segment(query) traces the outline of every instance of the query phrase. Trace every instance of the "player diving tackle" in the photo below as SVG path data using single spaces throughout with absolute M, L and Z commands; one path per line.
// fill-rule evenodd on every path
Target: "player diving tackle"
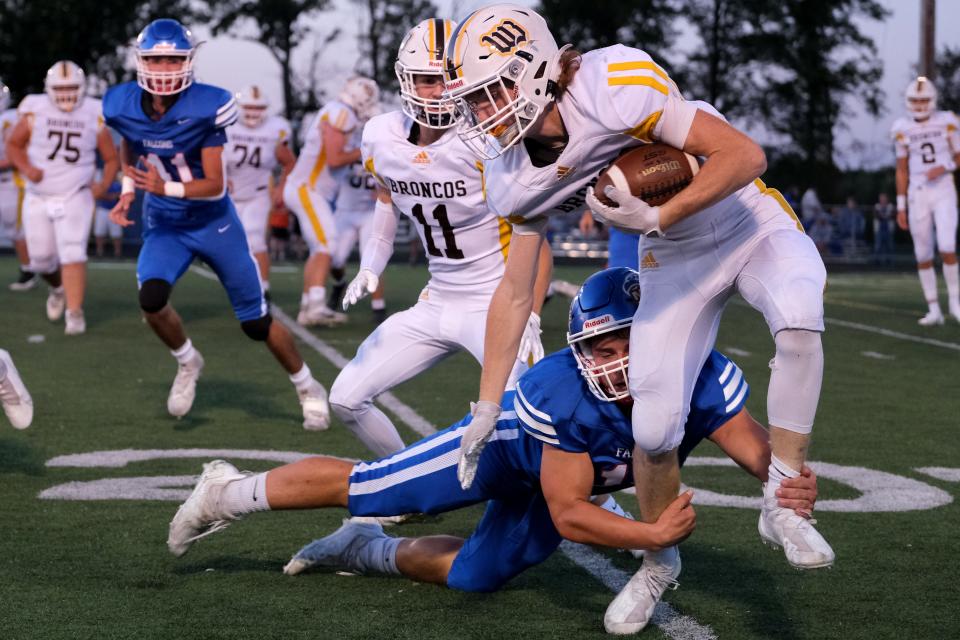
M 168 548 L 181 557 L 195 540 L 218 531 L 244 515 L 257 511 L 343 507 L 353 516 L 388 516 L 413 512 L 437 514 L 486 501 L 487 508 L 474 533 L 466 539 L 443 535 L 414 538 L 389 537 L 372 517 L 347 520 L 339 530 L 302 548 L 283 570 L 292 575 L 314 566 L 342 567 L 360 573 L 387 573 L 470 592 L 492 592 L 526 569 L 546 560 L 564 539 L 614 548 L 658 550 L 678 543 L 690 534 L 696 524 L 690 491 L 682 494 L 652 523 L 638 522 L 597 507 L 590 499 L 634 485 L 630 456 L 633 449 L 632 404 L 626 377 L 632 320 L 640 297 L 637 272 L 623 267 L 597 272 L 586 281 L 571 304 L 568 337 L 570 348 L 554 353 L 533 366 L 502 399 L 505 407 L 479 466 L 475 483 L 463 490 L 457 477 L 460 439 L 471 419 L 469 415 L 450 427 L 389 456 L 358 464 L 338 458 L 315 456 L 259 474 L 239 471 L 225 460 L 207 463 L 191 496 L 179 508 L 169 527 Z M 714 350 L 700 372 L 680 449 L 681 461 L 704 438 L 710 439 L 756 479 L 766 481 L 770 452 L 767 433 L 744 407 L 749 388 L 736 364 Z M 816 478 L 806 466 L 799 477 L 785 481 L 778 492 L 780 505 L 809 517 L 816 498 Z M 644 627 L 625 629 L 606 625 L 611 633 L 636 632 Z

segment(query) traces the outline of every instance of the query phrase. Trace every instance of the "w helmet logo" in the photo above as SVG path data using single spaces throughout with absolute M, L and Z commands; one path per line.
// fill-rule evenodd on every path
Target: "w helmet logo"
M 504 19 L 490 31 L 481 36 L 480 40 L 483 45 L 504 55 L 510 54 L 523 43 L 528 41 L 528 36 L 526 30 L 520 25 L 510 19 Z

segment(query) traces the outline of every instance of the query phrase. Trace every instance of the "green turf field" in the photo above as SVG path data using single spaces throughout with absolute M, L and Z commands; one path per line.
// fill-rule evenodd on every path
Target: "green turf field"
M 40 499 L 42 491 L 122 496 L 121 491 L 181 491 L 156 479 L 195 474 L 210 456 L 171 458 L 155 451 L 152 459 L 113 467 L 64 466 L 57 456 L 115 450 L 268 450 L 364 457 L 365 451 L 339 423 L 325 433 L 304 432 L 294 389 L 264 347 L 244 338 L 219 285 L 191 272 L 179 282 L 173 300 L 207 363 L 192 413 L 180 422 L 166 415 L 165 401 L 176 363 L 139 317 L 132 262 L 91 267 L 86 336 L 69 338 L 44 318 L 44 291 L 16 294 L 0 289 L 0 345 L 11 352 L 36 401 L 35 424 L 21 433 L 0 422 L 0 638 L 291 638 L 602 638 L 602 613 L 614 594 L 600 580 L 562 552 L 493 595 L 462 594 L 397 578 L 360 577 L 318 572 L 290 579 L 279 570 L 300 546 L 337 528 L 344 511 L 258 514 L 196 544 L 184 558 L 174 559 L 165 547 L 167 525 L 178 503 L 169 499 Z M 692 626 L 649 627 L 641 637 L 823 639 L 960 637 L 960 603 L 956 586 L 959 471 L 957 372 L 960 367 L 960 324 L 925 330 L 914 323 L 924 306 L 915 275 L 843 274 L 830 278 L 827 294 L 826 373 L 811 459 L 822 463 L 819 526 L 838 554 L 835 569 L 800 574 L 758 540 L 755 509 L 712 504 L 760 495 L 757 483 L 735 468 L 692 463 L 684 471 L 684 482 L 702 491 L 697 531 L 683 546 L 682 587 L 664 598 Z M 439 428 L 460 419 L 477 390 L 479 366 L 462 354 L 396 390 L 397 397 Z M 753 386 L 748 407 L 762 419 L 772 342 L 760 314 L 734 301 L 726 313 L 717 344 L 739 363 Z M 426 269 L 397 265 L 387 271 L 388 302 L 394 312 L 412 304 L 426 278 Z M 371 328 L 368 306 L 363 302 L 347 328 L 311 332 L 348 358 Z M 432 533 L 468 534 L 481 511 L 475 508 L 393 529 L 404 536 Z M 557 297 L 544 309 L 544 343 L 548 350 L 562 348 L 567 300 Z M 289 269 L 273 275 L 274 299 L 290 316 L 297 310 L 300 271 Z M 604 578 L 633 573 L 636 562 L 623 553 L 599 551 Z M 329 388 L 337 369 L 307 344 L 299 344 L 315 375 Z M 556 277 L 578 282 L 590 268 L 558 267 Z M 232 456 L 240 468 L 267 469 L 277 463 Z M 0 275 L 4 281 L 16 271 L 12 257 L 1 257 Z M 716 457 L 720 452 L 707 442 L 694 455 Z M 942 480 L 917 469 L 947 468 Z M 399 423 L 403 437 L 411 443 L 417 435 Z

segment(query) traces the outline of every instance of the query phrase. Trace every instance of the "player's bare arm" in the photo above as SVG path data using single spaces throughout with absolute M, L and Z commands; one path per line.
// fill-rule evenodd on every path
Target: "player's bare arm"
M 672 225 L 718 202 L 760 176 L 767 168 L 766 158 L 762 148 L 748 136 L 722 120 L 702 110 L 697 110 L 682 150 L 695 156 L 705 157 L 706 161 L 689 186 L 660 207 L 660 227 L 666 231 Z
M 183 186 L 182 197 L 189 199 L 215 197 L 224 192 L 224 177 L 222 161 L 223 146 L 217 146 L 204 148 L 201 153 L 201 160 L 204 176 L 184 183 L 175 183 Z M 156 166 L 151 163 L 145 163 L 146 169 L 141 169 L 131 165 L 130 170 L 135 181 L 136 188 L 158 195 L 167 195 L 167 182 L 160 175 Z
M 111 221 L 123 227 L 132 226 L 135 222 L 128 219 L 128 212 L 135 198 L 135 194 L 133 186 L 134 177 L 132 166 L 135 160 L 132 151 L 124 138 L 120 141 L 119 160 L 123 174 L 124 189 L 118 199 L 117 203 L 111 210 L 109 216 Z
M 676 498 L 655 523 L 638 522 L 609 512 L 591 503 L 590 498 L 594 477 L 594 468 L 588 453 L 570 453 L 544 443 L 541 467 L 541 486 L 555 526 L 562 537 L 571 541 L 617 548 L 659 550 L 678 543 L 690 535 L 696 525 L 696 514 L 690 503 L 693 491 L 688 491 Z
M 326 161 L 328 166 L 332 169 L 348 165 L 361 160 L 361 151 L 359 148 L 349 151 L 345 150 L 349 137 L 350 132 L 345 132 L 340 130 L 326 122 L 320 123 L 322 133 L 323 147 L 326 154 Z
M 14 167 L 31 182 L 38 183 L 43 179 L 43 170 L 30 164 L 27 152 L 27 147 L 30 141 L 31 129 L 30 117 L 28 116 L 20 119 L 14 127 L 7 141 L 6 148 L 8 158 Z
M 98 183 L 96 182 L 91 185 L 91 191 L 94 198 L 99 199 L 103 198 L 108 191 L 117 174 L 119 168 L 120 162 L 118 154 L 112 138 L 108 130 L 104 127 L 99 132 L 97 138 L 97 150 L 104 164 L 101 179 Z
M 909 177 L 908 164 L 908 157 L 904 156 L 896 159 L 895 185 L 897 205 L 897 225 L 903 230 L 908 230 L 909 226 L 906 203 L 906 197 Z
M 276 158 L 281 167 L 281 172 L 273 192 L 274 206 L 283 206 L 283 191 L 288 176 L 293 169 L 296 163 L 296 158 L 288 144 L 285 142 L 279 142 L 275 151 Z

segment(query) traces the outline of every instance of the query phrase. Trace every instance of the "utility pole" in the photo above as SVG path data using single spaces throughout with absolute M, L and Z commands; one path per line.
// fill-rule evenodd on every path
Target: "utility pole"
M 920 74 L 932 80 L 936 78 L 935 53 L 935 30 L 936 0 L 922 0 L 921 9 L 920 60 Z

